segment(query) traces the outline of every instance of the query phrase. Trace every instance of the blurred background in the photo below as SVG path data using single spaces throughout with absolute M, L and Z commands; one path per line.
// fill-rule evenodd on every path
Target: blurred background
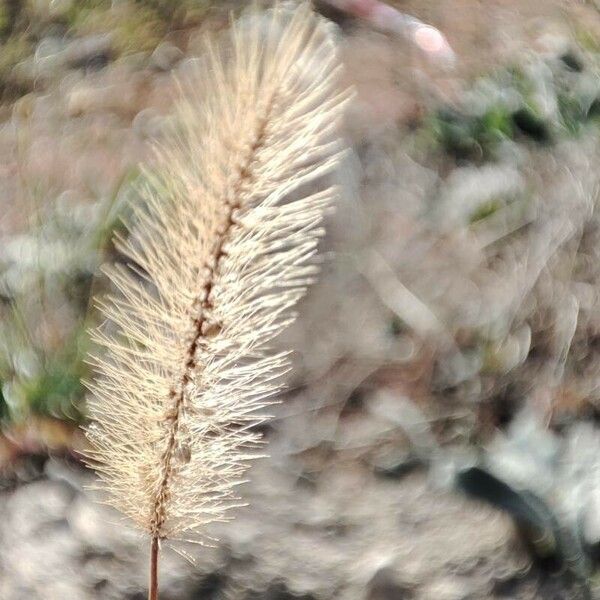
M 290 384 L 265 431 L 270 457 L 255 463 L 241 492 L 249 503 L 231 523 L 213 527 L 214 547 L 194 551 L 195 565 L 167 550 L 161 560 L 161 600 L 381 600 L 584 599 L 600 598 L 600 4 L 594 0 L 397 0 L 384 7 L 373 0 L 322 0 L 314 8 L 336 24 L 347 81 L 357 89 L 345 128 L 353 153 L 344 167 L 350 185 L 329 224 L 322 277 L 300 306 L 300 318 L 280 343 L 296 350 Z M 81 463 L 81 423 L 86 422 L 87 328 L 97 323 L 92 297 L 108 291 L 99 266 L 118 257 L 110 239 L 120 226 L 151 140 L 161 139 L 175 96 L 174 74 L 183 74 L 200 51 L 203 32 L 220 30 L 247 2 L 198 0 L 2 0 L 0 8 L 0 600 L 142 600 L 146 597 L 147 545 L 118 516 L 95 502 L 94 477 Z

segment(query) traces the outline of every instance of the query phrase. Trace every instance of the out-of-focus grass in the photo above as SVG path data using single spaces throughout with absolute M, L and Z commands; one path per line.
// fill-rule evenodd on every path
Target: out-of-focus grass
M 102 290 L 102 281 L 94 278 L 99 266 L 113 251 L 111 239 L 116 229 L 120 228 L 124 197 L 129 191 L 137 172 L 129 172 L 121 179 L 112 195 L 91 205 L 69 206 L 42 206 L 43 214 L 32 227 L 31 231 L 17 237 L 4 253 L 0 273 L 0 284 L 4 301 L 0 322 L 2 341 L 0 345 L 0 380 L 2 384 L 2 395 L 0 399 L 0 418 L 5 424 L 23 422 L 33 416 L 80 422 L 85 416 L 83 380 L 90 374 L 85 359 L 90 348 L 89 329 L 95 323 L 96 315 L 92 306 L 92 296 Z
M 145 3 L 124 3 L 113 6 L 107 2 L 85 2 L 73 6 L 67 15 L 66 23 L 70 34 L 80 36 L 106 33 L 111 35 L 113 48 L 116 56 L 138 52 L 150 52 L 159 44 L 172 26 L 172 19 L 163 17 L 156 9 Z
M 19 399 L 19 406 L 22 412 L 21 418 L 30 414 L 41 416 L 49 416 L 63 420 L 81 421 L 85 412 L 83 405 L 84 390 L 82 381 L 88 374 L 88 369 L 83 360 L 88 345 L 87 332 L 81 328 L 74 332 L 74 339 L 67 340 L 63 348 L 55 356 L 47 357 L 47 361 L 35 377 L 18 379 L 13 390 Z M 7 416 L 15 418 L 15 415 L 8 412 Z
M 530 141 L 540 144 L 550 143 L 557 139 L 578 134 L 582 128 L 595 123 L 600 112 L 600 79 L 597 66 L 598 58 L 595 54 L 585 65 L 582 58 L 572 52 L 566 53 L 557 60 L 547 63 L 540 58 L 525 66 L 508 67 L 475 81 L 470 91 L 459 105 L 443 107 L 433 111 L 425 121 L 423 136 L 430 139 L 430 147 L 461 162 L 479 163 L 496 159 L 505 141 Z M 554 101 L 542 109 L 541 105 L 549 100 Z
M 471 115 L 454 110 L 443 109 L 432 115 L 429 126 L 434 138 L 445 152 L 460 160 L 478 161 L 492 158 L 501 140 L 513 138 L 514 128 L 510 112 L 500 104 L 492 107 L 480 115 Z
M 13 99 L 29 92 L 36 86 L 36 77 L 31 75 L 31 69 L 23 66 L 34 56 L 39 43 L 46 38 L 70 40 L 97 34 L 110 34 L 111 46 L 114 57 L 142 52 L 152 52 L 170 31 L 184 29 L 198 24 L 214 2 L 209 0 L 124 0 L 118 3 L 107 0 L 62 0 L 58 2 L 21 2 L 17 0 L 0 3 L 0 101 Z
M 0 99 L 18 97 L 30 91 L 33 83 L 26 78 L 21 77 L 16 69 L 16 66 L 30 56 L 34 50 L 33 45 L 26 35 L 13 35 L 1 42 L 0 51 Z
M 470 217 L 470 223 L 476 223 L 485 219 L 491 216 L 501 209 L 504 205 L 504 203 L 497 199 L 493 199 L 484 203 L 476 209 L 474 213 Z

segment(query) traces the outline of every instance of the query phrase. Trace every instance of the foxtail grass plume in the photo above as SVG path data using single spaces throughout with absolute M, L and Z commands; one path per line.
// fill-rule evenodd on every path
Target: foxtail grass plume
M 259 438 L 255 427 L 263 418 L 261 411 L 281 388 L 281 375 L 289 368 L 286 354 L 269 352 L 268 343 L 294 318 L 290 311 L 316 273 L 314 258 L 323 229 L 323 217 L 338 191 L 327 182 L 344 152 L 337 132 L 348 93 L 339 87 L 340 68 L 330 25 L 313 14 L 308 4 L 280 5 L 265 14 L 254 9 L 232 26 L 226 40 L 209 41 L 204 58 L 196 63 L 189 81 L 181 85 L 183 98 L 177 110 L 174 129 L 156 149 L 156 159 L 146 171 L 142 201 L 134 207 L 128 237 L 117 242 L 128 263 L 110 268 L 108 274 L 117 292 L 100 305 L 107 321 L 95 333 L 101 356 L 93 359 L 97 371 L 90 407 L 92 421 L 87 431 L 91 446 L 89 461 L 97 470 L 110 502 L 150 536 L 155 557 L 161 541 L 203 541 L 203 526 L 227 518 L 227 510 L 238 503 L 234 489 L 241 480 Z

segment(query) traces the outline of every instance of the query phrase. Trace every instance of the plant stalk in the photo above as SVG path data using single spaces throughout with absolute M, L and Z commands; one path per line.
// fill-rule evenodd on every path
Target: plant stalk
M 150 568 L 150 572 L 149 591 L 148 600 L 158 600 L 158 561 L 159 545 L 157 537 L 153 537 L 151 545 Z

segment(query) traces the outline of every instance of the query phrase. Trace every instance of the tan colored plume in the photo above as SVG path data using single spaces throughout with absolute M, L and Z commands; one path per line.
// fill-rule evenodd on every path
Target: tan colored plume
M 147 532 L 156 548 L 161 540 L 202 541 L 202 528 L 208 523 L 226 518 L 226 510 L 237 503 L 234 487 L 240 482 L 259 436 L 253 427 L 263 419 L 260 412 L 281 387 L 281 376 L 289 366 L 285 354 L 272 354 L 266 346 L 292 319 L 289 309 L 298 301 L 316 271 L 314 262 L 324 214 L 337 193 L 326 181 L 343 153 L 337 130 L 348 93 L 339 90 L 339 63 L 330 25 L 313 14 L 308 5 L 277 6 L 266 14 L 254 9 L 232 26 L 227 39 L 208 43 L 205 57 L 194 66 L 192 78 L 182 86 L 183 98 L 177 111 L 174 131 L 158 146 L 154 163 L 146 171 L 142 202 L 135 206 L 129 236 L 118 245 L 128 262 L 110 269 L 109 276 L 118 292 L 100 305 L 107 321 L 95 334 L 102 356 L 94 360 L 97 371 L 90 407 L 92 422 L 87 431 L 91 444 L 90 461 L 99 473 L 111 503 Z

